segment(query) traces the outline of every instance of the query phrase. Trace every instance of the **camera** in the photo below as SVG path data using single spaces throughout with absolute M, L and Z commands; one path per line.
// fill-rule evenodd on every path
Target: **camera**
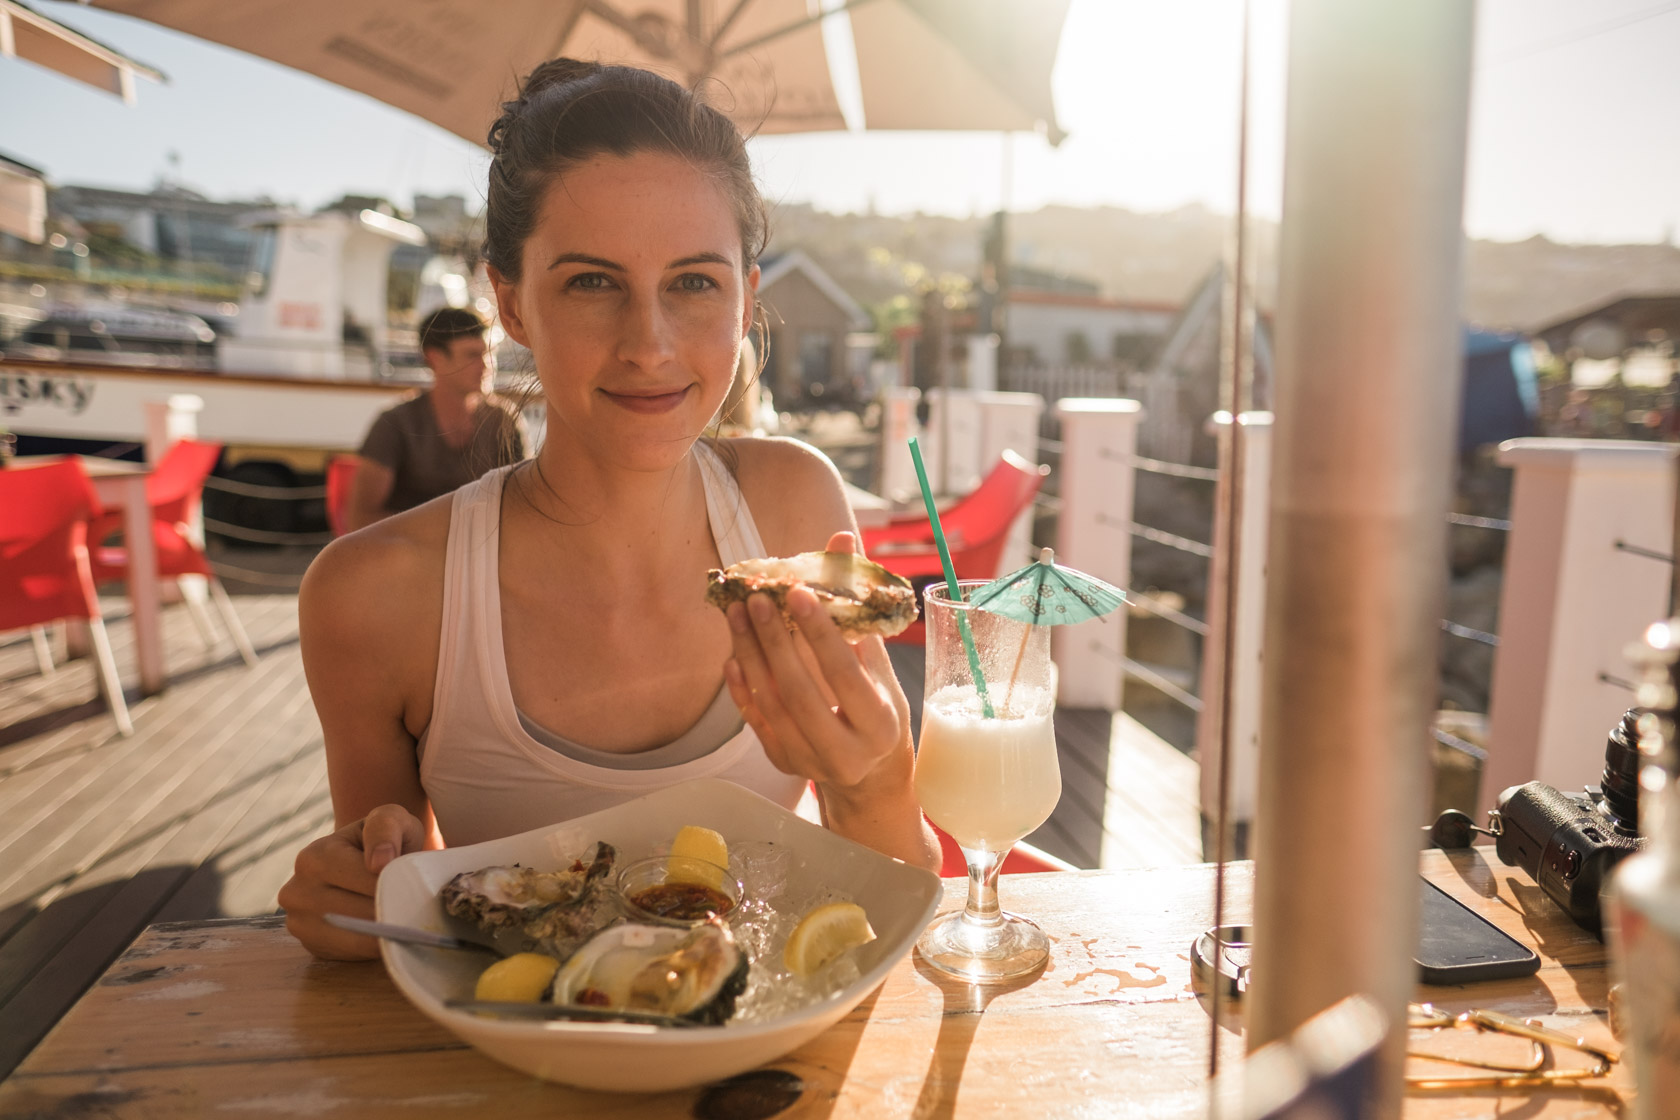
M 1601 936 L 1600 894 L 1614 867 L 1623 859 L 1643 849 L 1646 841 L 1638 834 L 1638 774 L 1640 766 L 1636 710 L 1630 710 L 1609 734 L 1601 787 L 1569 795 L 1536 780 L 1507 789 L 1499 796 L 1497 809 L 1490 813 L 1490 826 L 1496 837 L 1496 853 L 1505 864 L 1522 867 L 1576 924 Z

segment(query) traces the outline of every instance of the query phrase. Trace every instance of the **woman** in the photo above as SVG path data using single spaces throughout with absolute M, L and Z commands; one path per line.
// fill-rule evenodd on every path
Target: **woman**
M 559 59 L 536 68 L 491 130 L 486 252 L 505 330 L 531 350 L 547 407 L 547 436 L 536 457 L 334 543 L 310 568 L 299 599 L 305 673 L 323 726 L 337 831 L 305 847 L 280 897 L 291 931 L 316 955 L 341 959 L 373 956 L 374 942 L 324 924 L 329 912 L 370 917 L 377 873 L 401 852 L 508 835 L 593 811 L 691 777 L 724 776 L 792 807 L 812 780 L 828 828 L 905 861 L 937 868 L 940 853 L 915 801 L 907 704 L 878 638 L 850 647 L 807 591 L 789 597 L 806 649 L 798 649 L 764 595 L 724 616 L 702 600 L 706 570 L 746 558 L 855 547 L 855 528 L 837 473 L 823 456 L 796 442 L 744 439 L 716 446 L 700 437 L 725 399 L 742 342 L 753 322 L 766 221 L 739 132 L 680 86 L 644 71 Z

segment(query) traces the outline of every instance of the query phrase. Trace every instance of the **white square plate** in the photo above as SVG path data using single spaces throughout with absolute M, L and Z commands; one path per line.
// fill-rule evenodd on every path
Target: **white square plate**
M 665 851 L 680 826 L 697 825 L 717 830 L 732 847 L 768 840 L 790 852 L 789 878 L 851 898 L 865 909 L 878 939 L 854 951 L 860 977 L 824 1001 L 772 1020 L 679 1031 L 614 1024 L 498 1021 L 445 1008 L 445 999 L 470 997 L 485 960 L 477 955 L 381 942 L 382 955 L 391 980 L 418 1009 L 491 1058 L 541 1078 L 593 1089 L 650 1092 L 696 1085 L 745 1071 L 793 1050 L 839 1020 L 875 988 L 906 954 L 934 915 L 943 891 L 938 877 L 840 837 L 737 785 L 716 778 L 686 783 L 562 824 L 476 845 L 409 854 L 389 864 L 377 880 L 376 907 L 378 920 L 439 931 L 449 927 L 437 893 L 455 874 L 494 865 L 521 864 L 543 868 L 559 868 L 603 840 L 615 846 L 621 863 Z

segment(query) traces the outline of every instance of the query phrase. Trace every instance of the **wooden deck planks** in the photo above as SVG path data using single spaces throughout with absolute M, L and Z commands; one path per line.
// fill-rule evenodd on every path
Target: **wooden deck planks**
M 137 734 L 121 739 L 96 694 L 91 662 L 77 659 L 42 679 L 27 640 L 0 643 L 0 1073 L 10 1069 L 146 923 L 166 919 L 190 920 L 271 913 L 297 848 L 329 823 L 319 729 L 304 681 L 297 644 L 295 596 L 240 597 L 235 604 L 262 660 L 248 670 L 224 640 L 208 651 L 183 608 L 164 612 L 171 687 L 158 696 L 130 701 Z M 107 616 L 120 673 L 132 682 L 132 632 L 117 600 Z

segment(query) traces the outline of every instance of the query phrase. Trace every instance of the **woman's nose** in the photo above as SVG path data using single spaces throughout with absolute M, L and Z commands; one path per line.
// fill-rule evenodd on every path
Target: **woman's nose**
M 673 325 L 660 300 L 652 297 L 637 296 L 625 301 L 618 351 L 619 360 L 645 368 L 654 368 L 670 358 L 674 351 L 674 338 Z

